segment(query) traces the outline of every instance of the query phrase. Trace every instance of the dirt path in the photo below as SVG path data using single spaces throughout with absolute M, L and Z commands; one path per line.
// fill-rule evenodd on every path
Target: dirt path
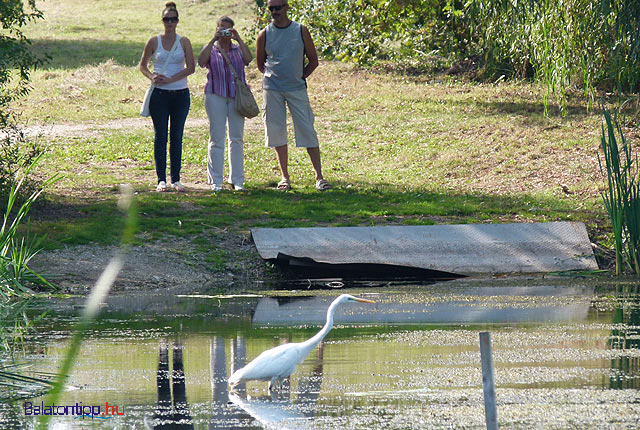
M 171 243 L 155 241 L 132 247 L 126 254 L 124 266 L 114 284 L 113 291 L 138 291 L 169 290 L 176 293 L 202 293 L 213 290 L 246 289 L 256 285 L 256 279 L 265 279 L 264 265 L 253 244 L 238 235 L 230 234 L 221 245 L 230 256 L 230 264 L 225 264 L 225 270 L 214 270 L 204 260 L 202 255 L 195 255 L 188 240 L 183 238 L 173 238 Z M 117 253 L 117 247 L 94 244 L 88 245 L 76 245 L 50 251 L 43 251 L 35 257 L 30 267 L 38 273 L 42 273 L 64 293 L 81 294 L 88 293 L 110 260 Z
M 102 123 L 89 122 L 77 123 L 64 123 L 28 126 L 21 129 L 27 137 L 47 136 L 50 137 L 97 137 L 109 131 L 140 129 L 153 130 L 152 124 L 150 118 L 128 118 L 112 120 Z M 189 118 L 186 124 L 186 128 L 208 127 L 208 119 L 204 118 Z
M 139 117 L 135 118 L 124 118 L 107 121 L 102 123 L 92 122 L 41 124 L 27 126 L 19 128 L 26 137 L 36 137 L 40 136 L 55 137 L 97 137 L 109 132 L 117 131 L 148 130 L 151 134 L 153 131 L 152 121 L 148 118 Z M 185 129 L 203 128 L 208 130 L 209 124 L 208 118 L 189 117 L 185 125 Z M 263 126 L 259 117 L 245 121 L 245 132 L 249 130 L 251 131 L 262 130 Z
M 135 291 L 169 290 L 186 293 L 201 292 L 213 289 L 243 288 L 257 278 L 265 275 L 264 264 L 253 246 L 242 233 L 219 233 L 225 238 L 217 242 L 217 247 L 223 249 L 230 259 L 224 270 L 211 268 L 202 257 L 192 250 L 188 238 L 173 238 L 171 244 L 153 241 L 134 247 L 127 255 L 125 265 L 114 285 L 114 290 Z M 116 247 L 96 244 L 70 246 L 50 251 L 43 251 L 34 258 L 30 267 L 48 278 L 65 293 L 84 294 L 90 290 L 106 265 L 116 252 Z M 92 122 L 45 124 L 27 126 L 20 129 L 26 137 L 71 138 L 86 138 L 99 137 L 115 131 L 124 132 L 138 130 L 153 132 L 151 119 L 139 117 L 112 120 L 100 123 Z M 209 128 L 208 118 L 188 118 L 186 129 Z M 189 181 L 188 186 L 189 191 L 206 192 L 209 187 L 205 182 Z M 245 129 L 262 127 L 261 121 L 248 121 Z

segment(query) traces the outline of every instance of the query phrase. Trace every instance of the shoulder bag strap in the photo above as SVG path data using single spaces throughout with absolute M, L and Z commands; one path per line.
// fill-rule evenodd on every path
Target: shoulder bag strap
M 218 45 L 217 48 L 218 50 L 225 59 L 231 70 L 233 75 L 234 75 L 234 79 L 239 79 L 236 72 L 234 67 L 231 62 L 227 54 L 224 49 Z
M 176 39 L 163 65 L 165 69 L 173 55 L 177 50 L 178 46 L 180 42 L 181 36 L 176 34 Z M 162 43 L 161 36 L 159 39 L 159 43 Z M 163 73 L 157 73 L 160 74 L 164 74 L 164 70 L 163 69 Z

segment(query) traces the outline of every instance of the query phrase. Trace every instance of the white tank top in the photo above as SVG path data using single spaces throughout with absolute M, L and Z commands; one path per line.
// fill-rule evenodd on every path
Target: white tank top
M 158 46 L 153 55 L 154 73 L 162 74 L 167 77 L 171 77 L 185 69 L 185 55 L 180 40 L 180 36 L 177 35 L 176 42 L 178 45 L 176 50 L 172 55 L 168 64 L 166 62 L 170 51 L 164 49 L 162 45 L 161 35 L 157 35 Z M 157 88 L 168 90 L 179 90 L 188 88 L 188 82 L 186 77 L 179 80 L 168 84 L 156 85 Z

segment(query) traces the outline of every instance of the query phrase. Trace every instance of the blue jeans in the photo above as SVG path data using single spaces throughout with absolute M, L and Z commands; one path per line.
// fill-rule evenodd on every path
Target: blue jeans
M 155 88 L 151 96 L 149 107 L 155 133 L 154 144 L 154 157 L 158 182 L 166 181 L 166 158 L 168 134 L 170 134 L 170 148 L 169 150 L 171 183 L 180 181 L 182 146 L 184 127 L 190 107 L 190 94 L 189 89 L 177 90 L 166 90 Z M 169 118 L 171 126 L 169 131 Z

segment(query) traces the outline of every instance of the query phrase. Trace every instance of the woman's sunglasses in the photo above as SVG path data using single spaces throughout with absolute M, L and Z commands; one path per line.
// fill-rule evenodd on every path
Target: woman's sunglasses
M 268 6 L 269 11 L 279 11 L 286 5 L 278 5 L 276 6 Z
M 179 18 L 177 17 L 163 17 L 162 20 L 164 23 L 179 22 Z

